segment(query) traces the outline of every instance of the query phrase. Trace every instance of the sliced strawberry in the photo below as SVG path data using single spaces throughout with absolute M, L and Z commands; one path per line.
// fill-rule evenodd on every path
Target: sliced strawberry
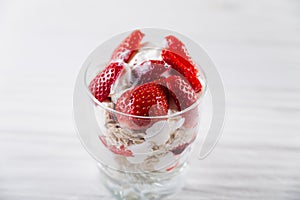
M 197 101 L 197 96 L 195 92 L 189 83 L 182 78 L 178 76 L 171 76 L 166 79 L 166 84 L 172 97 L 176 105 L 178 112 L 187 108 Z M 185 118 L 184 126 L 187 128 L 191 128 L 196 126 L 199 120 L 198 106 L 181 115 Z M 170 105 L 171 107 L 171 102 Z
M 126 37 L 114 51 L 112 55 L 111 60 L 115 60 L 120 59 L 127 63 L 129 62 L 132 57 L 137 51 L 144 36 L 144 34 L 139 30 L 134 30 L 130 35 Z
M 153 81 L 160 78 L 163 73 L 168 70 L 168 67 L 164 61 L 158 60 L 150 60 L 144 62 L 139 65 L 136 66 L 132 72 L 134 77 L 138 80 L 137 82 L 138 85 Z
M 150 119 L 139 118 L 139 116 L 162 116 L 167 114 L 168 110 L 168 101 L 167 96 L 164 91 L 161 85 L 153 83 L 147 83 L 137 87 L 131 91 L 124 93 L 118 100 L 116 106 L 116 110 L 124 113 L 137 116 L 138 117 L 130 117 L 119 115 L 117 116 L 119 121 L 121 125 L 129 127 L 137 130 L 146 128 L 151 123 Z
M 127 114 L 130 114 L 131 108 L 131 100 L 132 90 L 128 90 L 122 94 L 118 99 L 116 104 L 116 108 L 115 109 L 120 112 Z M 117 118 L 120 124 L 123 128 L 129 128 L 133 130 L 136 130 L 140 128 L 140 127 L 135 124 L 132 119 L 132 118 L 122 114 L 117 114 Z
M 101 102 L 102 102 L 107 99 L 108 95 L 109 97 L 111 87 L 121 73 L 124 69 L 124 67 L 122 64 L 118 63 L 111 63 L 92 80 L 89 85 L 89 88 L 91 92 L 94 96 L 97 99 Z
M 181 74 L 188 80 L 195 92 L 200 92 L 202 88 L 202 86 L 195 72 L 194 67 L 189 64 L 189 62 L 184 62 L 185 59 L 184 59 L 179 55 L 168 50 L 164 49 L 163 49 L 161 54 L 163 59 L 166 63 L 170 64 L 172 68 L 179 72 Z
M 134 115 L 143 116 L 159 116 L 166 115 L 168 110 L 168 102 L 167 97 L 162 88 L 160 85 L 153 83 L 146 83 L 134 89 L 134 90 L 132 94 L 132 109 L 130 114 Z
M 192 72 L 193 70 L 193 73 L 197 74 L 198 71 L 196 66 L 189 54 L 186 47 L 185 46 L 182 41 L 181 41 L 176 37 L 172 35 L 170 35 L 165 37 L 166 40 L 168 45 L 167 49 L 172 52 L 179 55 L 181 59 L 181 63 L 182 62 L 191 69 Z
M 121 155 L 127 157 L 133 157 L 133 155 L 132 151 L 125 148 L 124 145 L 121 145 L 119 148 L 113 145 L 108 145 L 106 140 L 105 137 L 106 136 L 99 136 L 99 138 L 106 148 L 107 148 L 112 152 L 115 154 Z
M 169 64 L 176 70 L 184 76 L 190 83 L 195 91 L 197 92 L 201 91 L 202 86 L 197 76 L 198 71 L 196 65 L 188 53 L 187 49 L 183 43 L 184 42 L 180 41 L 177 37 L 170 35 L 165 37 L 166 40 L 168 45 L 162 52 L 162 56 L 163 60 Z
M 178 76 L 171 76 L 166 79 L 166 83 L 167 87 L 177 106 L 177 109 L 180 111 L 185 109 L 190 106 L 197 101 L 197 96 L 191 85 L 182 78 Z
M 154 80 L 150 83 L 158 84 L 162 88 L 168 99 L 169 99 L 169 91 L 166 85 L 166 79 L 165 77 L 161 77 L 159 78 Z

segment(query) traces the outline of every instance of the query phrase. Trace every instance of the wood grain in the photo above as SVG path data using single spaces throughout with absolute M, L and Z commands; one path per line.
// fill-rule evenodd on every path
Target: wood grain
M 218 200 L 245 199 L 295 200 L 300 199 L 300 25 L 300 2 L 295 0 L 264 0 L 259 2 L 230 0 L 202 1 L 162 1 L 155 0 L 147 3 L 151 13 L 145 13 L 144 5 L 134 0 L 129 4 L 122 1 L 75 1 L 0 1 L 0 8 L 0 160 L 0 200 L 80 200 L 113 199 L 101 184 L 95 163 L 81 145 L 75 133 L 72 116 L 72 96 L 75 79 L 81 65 L 92 49 L 115 33 L 138 27 L 159 27 L 172 29 L 188 36 L 205 46 L 211 56 L 215 61 L 223 78 L 227 97 L 227 117 L 223 135 L 214 152 L 204 160 L 194 162 L 189 171 L 184 190 L 173 198 L 177 200 L 187 199 L 191 200 L 214 199 Z

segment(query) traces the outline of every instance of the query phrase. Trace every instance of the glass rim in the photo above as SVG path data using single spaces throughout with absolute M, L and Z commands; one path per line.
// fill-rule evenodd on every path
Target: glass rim
M 114 114 L 123 116 L 128 117 L 143 119 L 159 119 L 174 118 L 178 116 L 180 116 L 197 107 L 199 104 L 203 99 L 207 92 L 207 81 L 206 76 L 204 72 L 200 66 L 196 64 L 198 66 L 197 68 L 199 71 L 201 75 L 200 81 L 202 85 L 202 88 L 199 96 L 198 97 L 197 101 L 190 106 L 183 110 L 175 112 L 170 114 L 158 116 L 141 116 L 129 114 L 115 110 L 115 109 L 105 106 L 105 104 L 96 99 L 92 93 L 90 92 L 87 80 L 87 72 L 90 67 L 90 65 L 86 67 L 83 77 L 84 85 L 85 90 L 90 99 L 98 106 L 107 111 Z

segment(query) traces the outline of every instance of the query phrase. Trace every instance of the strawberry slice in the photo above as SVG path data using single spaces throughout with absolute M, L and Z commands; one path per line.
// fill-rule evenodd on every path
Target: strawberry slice
M 134 89 L 133 93 L 132 94 L 132 109 L 130 114 L 134 115 L 143 116 L 161 116 L 167 114 L 168 108 L 168 100 L 166 95 L 163 90 L 163 89 L 160 85 L 153 83 L 146 83 Z
M 158 60 L 150 60 L 144 62 L 139 65 L 136 66 L 132 72 L 134 77 L 138 80 L 137 83 L 138 85 L 153 81 L 160 78 L 163 73 L 168 70 L 168 66 L 164 61 Z
M 166 40 L 168 45 L 167 50 L 168 50 L 180 56 L 179 60 L 180 58 L 182 63 L 183 62 L 193 73 L 197 74 L 198 71 L 195 64 L 192 59 L 188 53 L 187 49 L 183 43 L 182 41 L 181 41 L 176 37 L 172 35 L 170 35 L 165 37 Z
M 178 76 L 171 76 L 166 79 L 166 84 L 169 91 L 174 100 L 178 110 L 180 111 L 185 109 L 190 106 L 197 101 L 197 96 L 191 85 L 182 78 Z
M 181 74 L 188 80 L 195 92 L 200 92 L 202 88 L 202 86 L 193 67 L 187 62 L 183 62 L 185 61 L 182 57 L 177 54 L 165 49 L 163 49 L 161 54 L 163 59 L 166 63 L 170 64 L 172 68 L 179 72 Z
M 176 105 L 178 112 L 187 108 L 197 101 L 197 96 L 195 92 L 189 83 L 182 78 L 178 76 L 171 76 L 166 79 L 166 84 L 173 99 Z M 194 127 L 198 124 L 199 118 L 198 106 L 181 115 L 185 118 L 184 126 L 187 128 L 191 128 Z
M 176 70 L 180 73 L 189 81 L 193 88 L 196 92 L 200 92 L 202 87 L 201 83 L 197 77 L 198 70 L 195 63 L 194 63 L 192 59 L 188 53 L 187 49 L 183 43 L 183 42 L 179 40 L 179 39 L 172 35 L 170 35 L 165 37 L 166 40 L 168 45 L 162 52 L 162 56 L 163 60 L 169 64 Z
M 144 36 L 144 34 L 139 30 L 134 30 L 130 35 L 126 37 L 114 51 L 112 55 L 111 60 L 115 60 L 120 59 L 127 63 L 129 62 L 132 57 L 137 51 Z
M 97 99 L 101 102 L 102 102 L 107 99 L 108 95 L 109 97 L 111 87 L 112 85 L 116 80 L 124 69 L 124 67 L 122 64 L 118 63 L 111 63 L 92 80 L 89 85 L 89 89 L 96 99 Z
M 124 145 L 121 145 L 119 148 L 113 145 L 108 145 L 106 140 L 105 137 L 106 136 L 99 136 L 99 138 L 105 147 L 109 149 L 109 150 L 115 154 L 121 155 L 127 157 L 133 157 L 133 155 L 132 151 L 125 148 Z
M 130 114 L 131 104 L 131 100 L 132 90 L 128 90 L 125 92 L 118 98 L 115 109 L 120 112 L 127 114 Z M 132 120 L 131 117 L 126 116 L 126 115 L 119 114 L 115 115 L 117 116 L 118 121 L 122 127 L 126 127 L 134 130 L 139 129 L 139 125 L 138 127 Z
M 150 119 L 139 118 L 138 116 L 162 116 L 167 114 L 169 105 L 168 106 L 168 101 L 167 96 L 164 91 L 161 85 L 154 83 L 147 83 L 137 87 L 131 91 L 125 92 L 117 101 L 116 110 L 124 113 L 137 116 L 138 117 L 130 117 L 119 115 L 117 115 L 119 122 L 122 126 L 130 127 L 131 129 L 140 130 L 148 127 L 151 123 Z M 155 120 L 151 121 L 154 122 Z

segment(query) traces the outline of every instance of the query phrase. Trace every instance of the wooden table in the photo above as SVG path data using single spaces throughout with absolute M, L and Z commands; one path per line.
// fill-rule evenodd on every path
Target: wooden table
M 206 47 L 210 56 L 214 59 L 223 78 L 227 97 L 227 118 L 223 135 L 214 152 L 206 159 L 195 163 L 190 169 L 185 189 L 173 199 L 179 200 L 214 199 L 218 200 L 247 199 L 293 200 L 300 199 L 300 12 L 300 2 L 295 0 L 284 0 L 240 1 L 234 0 L 196 1 L 161 1 L 157 0 L 141 2 L 136 0 L 126 1 L 0 1 L 0 188 L 0 200 L 81 200 L 112 199 L 100 182 L 95 162 L 82 147 L 75 133 L 72 115 L 72 94 L 76 76 L 84 60 L 95 47 L 114 34 L 138 27 L 148 27 L 169 28 L 186 35 Z

